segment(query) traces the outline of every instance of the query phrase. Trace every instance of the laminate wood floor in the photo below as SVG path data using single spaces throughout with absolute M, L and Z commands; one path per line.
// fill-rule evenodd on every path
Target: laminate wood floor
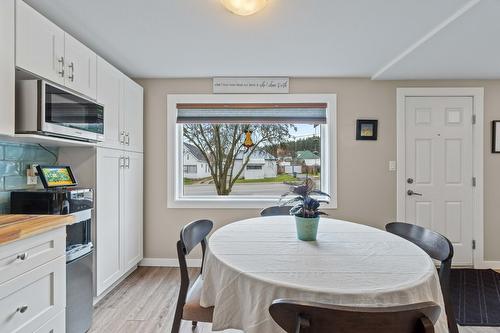
M 90 333 L 170 333 L 177 299 L 180 280 L 178 268 L 154 267 L 140 267 L 128 277 L 95 306 L 93 324 Z M 192 331 L 190 322 L 184 322 L 180 332 L 191 333 L 212 333 L 211 324 L 200 323 L 196 330 Z M 460 327 L 460 333 L 500 333 L 500 328 Z M 227 330 L 223 333 L 242 333 L 237 330 Z M 193 269 L 189 272 L 194 275 L 197 271 Z

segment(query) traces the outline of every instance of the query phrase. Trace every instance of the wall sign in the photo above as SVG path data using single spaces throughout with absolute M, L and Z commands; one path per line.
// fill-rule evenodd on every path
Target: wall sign
M 217 78 L 213 78 L 213 93 L 244 94 L 254 94 L 258 93 L 265 94 L 277 94 L 281 93 L 285 94 L 289 93 L 289 77 L 219 77 Z

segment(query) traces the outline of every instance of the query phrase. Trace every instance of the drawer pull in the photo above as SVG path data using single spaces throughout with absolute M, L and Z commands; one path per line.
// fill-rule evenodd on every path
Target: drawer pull
M 21 314 L 26 312 L 28 308 L 28 306 L 27 305 L 23 305 L 23 306 L 17 308 L 16 312 L 22 313 Z
M 23 261 L 27 259 L 28 257 L 28 253 L 21 253 L 23 254 L 18 254 L 17 257 L 17 259 Z

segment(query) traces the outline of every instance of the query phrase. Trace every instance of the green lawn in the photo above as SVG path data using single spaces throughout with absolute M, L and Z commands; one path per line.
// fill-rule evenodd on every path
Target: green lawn
M 184 185 L 192 185 L 193 183 L 193 181 L 194 180 L 185 178 L 183 179 Z
M 276 177 L 272 178 L 256 179 L 239 179 L 235 182 L 238 183 L 276 183 L 274 182 L 280 183 L 284 182 L 297 181 L 297 178 L 294 178 L 293 175 L 285 174 L 281 174 Z

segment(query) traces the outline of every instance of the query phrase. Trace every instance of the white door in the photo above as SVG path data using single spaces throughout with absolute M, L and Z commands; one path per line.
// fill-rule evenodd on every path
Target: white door
M 120 134 L 120 89 L 122 74 L 114 67 L 101 58 L 99 56 L 97 63 L 97 68 L 98 72 L 97 79 L 97 101 L 104 105 L 104 141 L 101 145 L 105 147 L 121 149 L 121 139 L 124 139 Z
M 65 56 L 66 76 L 65 85 L 70 88 L 93 99 L 96 99 L 96 82 L 97 68 L 96 64 L 97 58 L 96 54 L 83 44 L 68 34 L 66 32 L 65 37 Z
M 131 153 L 129 152 L 124 154 L 125 158 L 125 165 L 123 175 L 122 200 L 122 208 L 121 227 L 123 231 L 123 253 L 124 271 L 127 271 L 138 263 L 142 259 L 143 247 L 143 154 L 139 153 Z
M 124 76 L 122 80 L 122 89 L 121 108 L 123 120 L 121 128 L 125 133 L 125 145 L 124 149 L 139 152 L 143 152 L 143 88 L 139 85 L 129 78 Z
M 429 228 L 448 237 L 453 244 L 455 252 L 453 263 L 457 265 L 472 265 L 473 205 L 473 120 L 473 97 L 406 97 L 405 106 L 406 132 L 405 153 L 405 188 L 406 199 L 405 204 L 405 216 L 406 222 Z
M 16 5 L 16 66 L 39 76 L 60 84 L 64 84 L 64 31 L 37 12 L 23 1 L 17 0 Z
M 121 257 L 122 253 L 121 244 L 120 208 L 121 182 L 123 173 L 121 165 L 123 165 L 122 152 L 118 150 L 99 148 L 97 150 L 97 170 L 96 209 L 96 269 L 97 295 L 99 295 L 115 282 L 122 274 L 122 264 Z

